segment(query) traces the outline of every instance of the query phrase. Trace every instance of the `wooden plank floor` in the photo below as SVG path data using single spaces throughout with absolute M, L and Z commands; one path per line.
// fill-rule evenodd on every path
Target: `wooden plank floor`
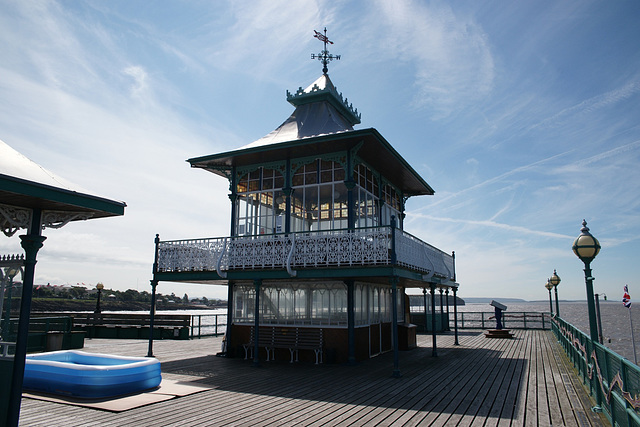
M 460 334 L 460 346 L 453 346 L 453 335 L 438 336 L 438 357 L 431 357 L 431 336 L 418 335 L 418 349 L 400 353 L 401 378 L 392 378 L 392 353 L 387 353 L 355 366 L 337 365 L 290 364 L 285 361 L 265 362 L 256 369 L 251 361 L 214 357 L 220 348 L 220 338 L 185 341 L 155 341 L 154 354 L 162 362 L 163 378 L 201 383 L 210 386 L 211 390 L 118 413 L 23 398 L 20 426 L 297 426 L 359 426 L 366 425 L 395 426 L 559 426 L 598 426 L 607 421 L 590 411 L 591 402 L 550 331 L 517 330 L 513 340 L 485 338 L 481 331 L 465 331 Z M 85 340 L 85 351 L 140 356 L 147 354 L 147 342 L 132 340 L 95 340 Z

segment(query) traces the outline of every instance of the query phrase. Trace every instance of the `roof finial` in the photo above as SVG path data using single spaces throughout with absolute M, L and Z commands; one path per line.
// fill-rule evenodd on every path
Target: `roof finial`
M 333 55 L 328 53 L 327 47 L 327 43 L 332 44 L 334 43 L 329 40 L 326 34 L 327 30 L 325 26 L 324 34 L 314 30 L 314 37 L 318 39 L 324 43 L 324 49 L 318 54 L 311 54 L 311 59 L 317 59 L 321 61 L 323 65 L 323 74 L 327 76 L 328 70 L 327 63 L 334 59 L 340 60 L 340 55 Z

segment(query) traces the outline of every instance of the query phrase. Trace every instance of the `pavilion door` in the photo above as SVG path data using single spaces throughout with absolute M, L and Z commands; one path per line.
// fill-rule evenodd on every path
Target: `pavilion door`
M 381 324 L 373 324 L 369 326 L 369 356 L 372 357 L 377 355 L 381 353 L 382 332 L 381 328 Z

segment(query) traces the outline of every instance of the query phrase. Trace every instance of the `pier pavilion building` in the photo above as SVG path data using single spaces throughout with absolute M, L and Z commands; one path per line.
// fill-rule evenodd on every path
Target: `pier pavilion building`
M 375 128 L 355 130 L 361 116 L 339 93 L 329 77 L 325 63 L 323 74 L 309 86 L 287 94 L 287 101 L 295 107 L 294 112 L 273 132 L 237 150 L 187 159 L 191 167 L 207 171 L 228 180 L 231 217 L 230 234 L 224 237 L 163 241 L 157 236 L 152 289 L 161 281 L 221 284 L 228 286 L 227 354 L 232 357 L 252 357 L 256 363 L 261 359 L 293 357 L 295 351 L 277 348 L 270 350 L 264 335 L 276 340 L 272 335 L 313 336 L 321 340 L 321 352 L 299 352 L 296 357 L 319 361 L 352 362 L 366 359 L 383 352 L 412 347 L 416 330 L 409 325 L 407 288 L 420 288 L 433 294 L 440 289 L 457 291 L 454 255 L 445 252 L 404 231 L 405 203 L 409 197 L 435 194 L 429 185 Z

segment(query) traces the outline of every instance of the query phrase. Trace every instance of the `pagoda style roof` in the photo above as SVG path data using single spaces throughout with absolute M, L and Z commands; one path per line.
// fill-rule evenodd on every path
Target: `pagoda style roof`
M 294 111 L 289 118 L 271 133 L 243 147 L 248 148 L 322 135 L 339 133 L 353 130 L 353 125 L 360 123 L 360 115 L 338 92 L 328 75 L 323 75 L 305 89 L 301 87 L 293 94 L 287 91 L 287 101 L 296 107 Z
M 261 138 L 236 150 L 222 153 L 187 159 L 193 168 L 201 168 L 227 178 L 231 167 L 239 167 L 315 155 L 320 156 L 341 151 L 356 150 L 356 155 L 373 167 L 407 196 L 422 195 L 431 195 L 435 192 L 375 128 L 353 130 L 353 125 L 360 123 L 360 115 L 337 90 L 328 75 L 324 74 L 305 89 L 300 88 L 293 94 L 287 91 L 287 101 L 296 107 L 294 111 L 288 119 L 272 132 Z
M 96 218 L 123 215 L 126 204 L 124 202 L 116 201 L 92 194 L 49 171 L 18 152 L 0 140 L 0 205 L 12 206 L 17 208 L 38 209 L 45 211 L 65 212 L 69 214 L 81 214 L 76 219 Z M 14 219 L 6 218 L 0 215 L 0 228 L 7 226 Z

